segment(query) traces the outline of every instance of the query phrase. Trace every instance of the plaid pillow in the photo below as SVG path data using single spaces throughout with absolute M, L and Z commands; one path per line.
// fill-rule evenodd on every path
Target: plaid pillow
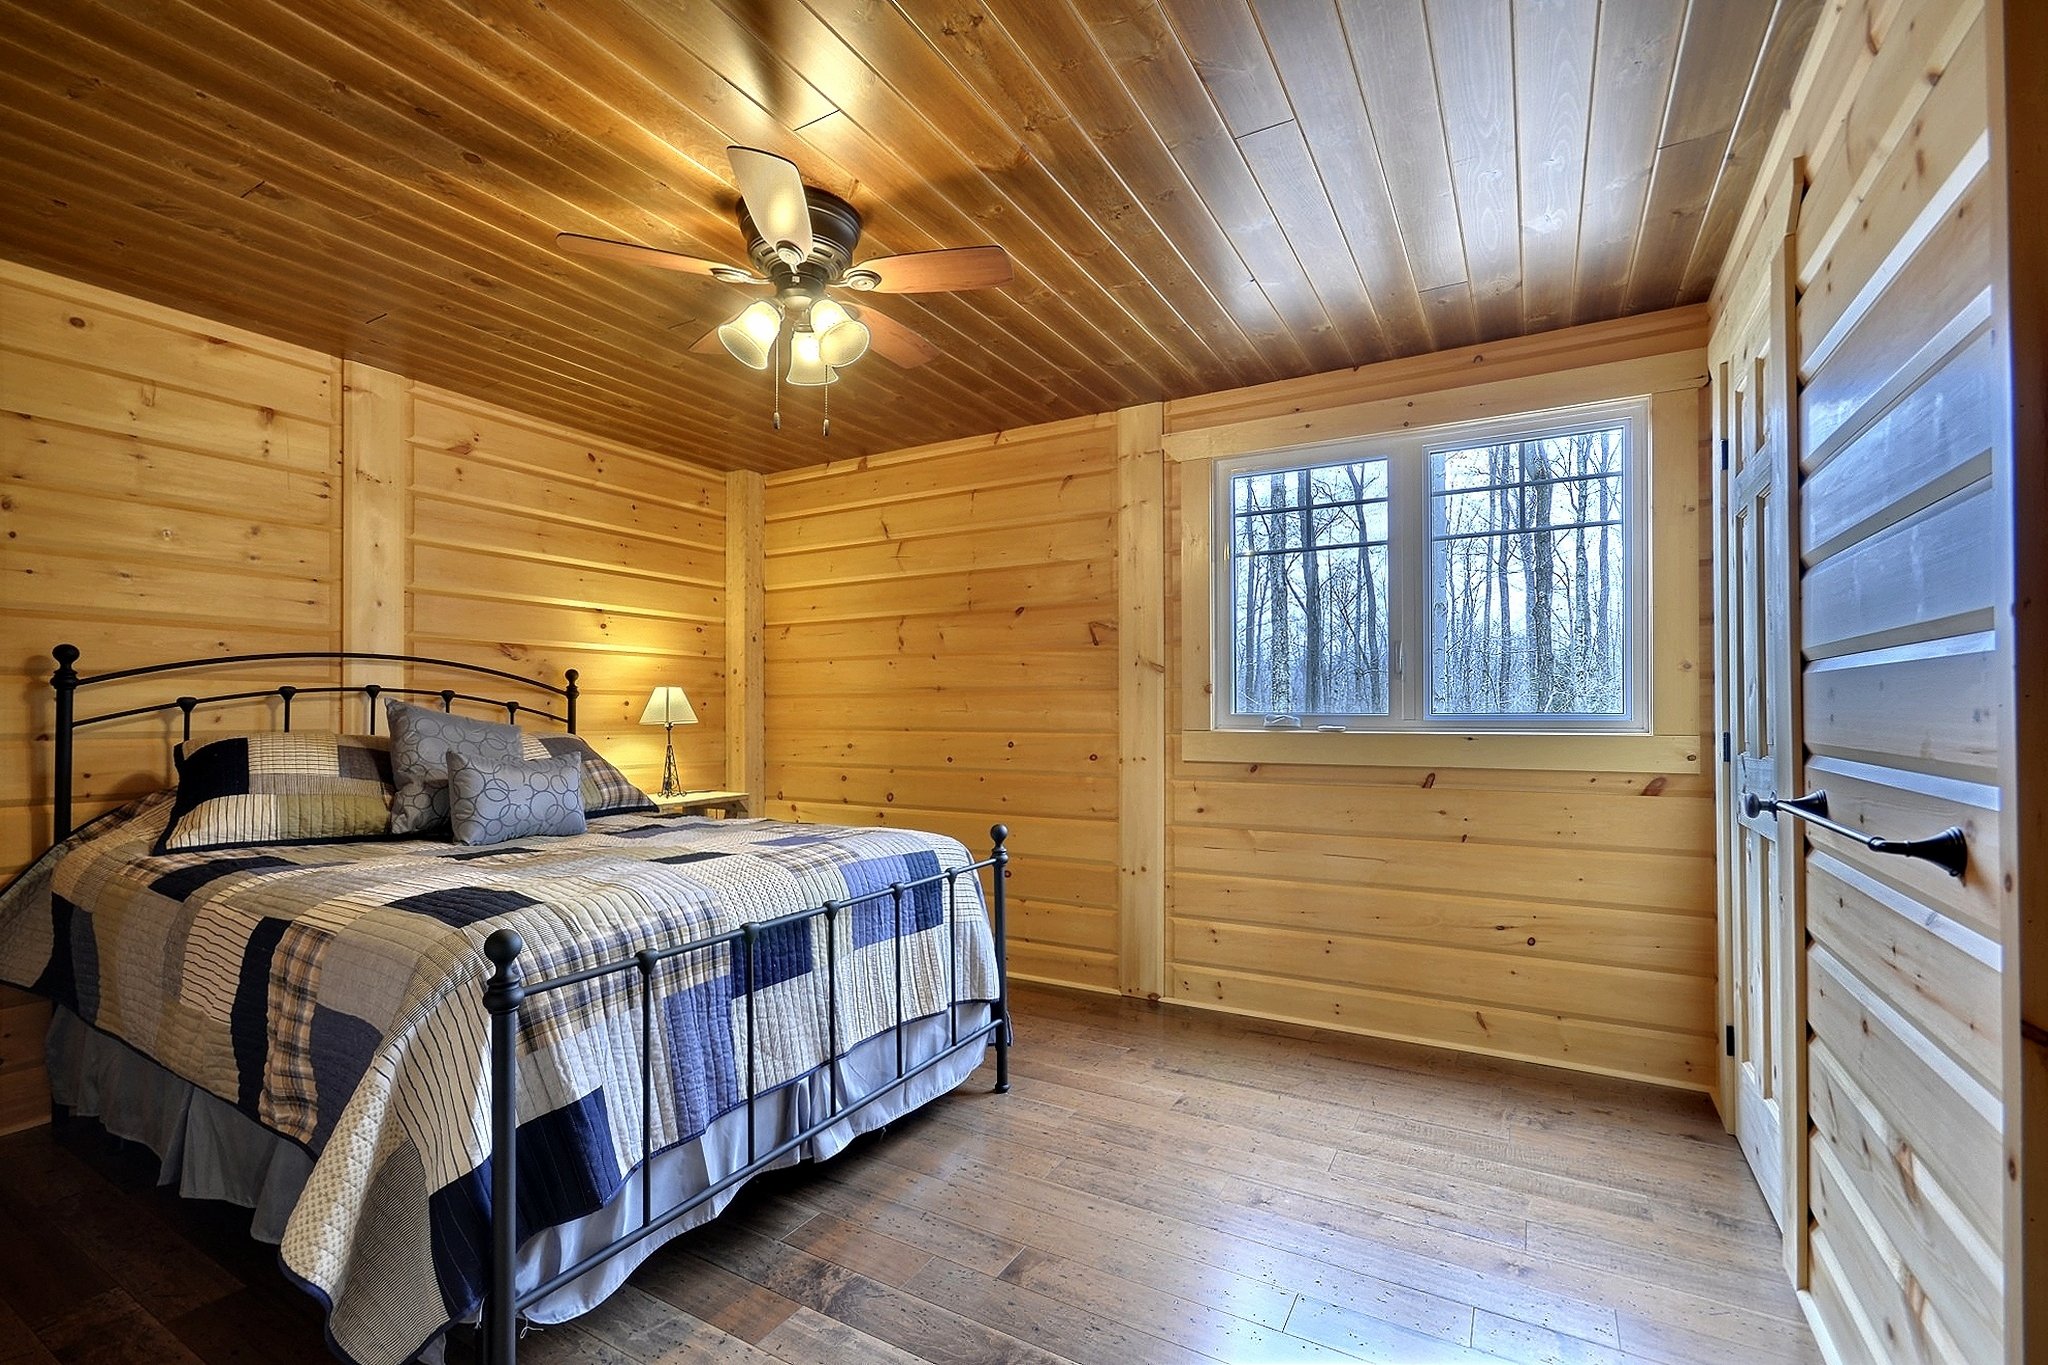
M 587 816 L 651 812 L 660 809 L 615 766 L 598 754 L 580 736 L 569 734 L 538 735 L 523 733 L 522 757 L 528 761 L 579 753 L 582 759 L 582 796 Z
M 341 842 L 384 836 L 388 829 L 393 791 L 389 741 L 380 737 L 338 735 L 332 732 L 298 731 L 227 736 L 174 752 L 179 779 L 171 816 L 153 851 L 159 853 L 214 850 L 263 844 Z

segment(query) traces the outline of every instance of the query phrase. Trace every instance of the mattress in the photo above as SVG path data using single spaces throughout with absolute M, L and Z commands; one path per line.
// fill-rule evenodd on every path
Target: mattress
M 279 1238 L 285 1271 L 327 1305 L 331 1344 L 361 1365 L 394 1365 L 477 1309 L 487 1279 L 490 1167 L 482 940 L 498 927 L 522 934 L 528 980 L 551 978 L 962 867 L 973 860 L 957 842 L 918 832 L 630 815 L 594 819 L 587 835 L 474 849 L 405 839 L 152 856 L 170 804 L 161 794 L 87 827 L 0 895 L 0 978 L 47 994 L 77 1020 L 305 1155 L 308 1165 Z M 899 1058 L 934 1056 L 998 990 L 995 954 L 975 875 L 966 874 L 899 895 L 870 898 L 833 917 L 760 932 L 750 960 L 736 944 L 678 957 L 653 978 L 649 1027 L 654 1173 L 674 1192 L 744 1164 L 750 1111 L 758 1151 L 824 1117 L 829 1101 L 892 1087 Z M 641 985 L 632 971 L 535 998 L 522 1013 L 518 1042 L 520 1243 L 527 1272 L 572 1264 L 607 1219 L 638 1218 L 641 1152 Z M 965 1078 L 972 1055 L 924 1074 L 859 1124 L 869 1127 Z M 568 1315 L 617 1282 L 631 1263 L 588 1276 L 543 1303 L 537 1316 Z M 824 1154 L 856 1129 L 823 1134 L 804 1154 Z

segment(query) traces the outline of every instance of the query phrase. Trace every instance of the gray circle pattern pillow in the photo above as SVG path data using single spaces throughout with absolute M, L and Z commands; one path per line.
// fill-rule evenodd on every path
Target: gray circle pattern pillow
M 443 834 L 450 825 L 448 785 L 450 753 L 458 750 L 471 759 L 496 762 L 515 762 L 521 759 L 523 732 L 515 725 L 455 715 L 393 699 L 385 699 L 391 742 L 391 763 L 395 789 L 391 804 L 391 834 Z
M 568 755 L 537 761 L 475 759 L 455 748 L 447 756 L 449 806 L 454 842 L 464 845 L 497 844 L 520 838 L 565 836 L 585 833 L 587 827 L 582 798 L 582 763 L 579 755 Z

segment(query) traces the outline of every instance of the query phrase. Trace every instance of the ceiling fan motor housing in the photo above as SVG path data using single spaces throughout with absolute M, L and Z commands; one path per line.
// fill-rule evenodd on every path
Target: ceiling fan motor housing
M 808 304 L 821 297 L 825 288 L 838 282 L 853 262 L 853 253 L 863 230 L 860 213 L 839 196 L 806 185 L 805 196 L 811 222 L 813 245 L 808 258 L 793 267 L 780 256 L 775 243 L 766 241 L 742 200 L 736 212 L 740 229 L 747 242 L 748 257 L 760 274 L 773 283 L 784 302 Z

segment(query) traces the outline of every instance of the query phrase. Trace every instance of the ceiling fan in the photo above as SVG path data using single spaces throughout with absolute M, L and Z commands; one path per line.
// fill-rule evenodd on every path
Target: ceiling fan
M 1014 274 L 1004 249 L 990 245 L 929 251 L 853 261 L 863 226 L 860 213 L 838 195 L 804 184 L 798 168 L 785 157 L 734 145 L 726 150 L 742 197 L 736 216 L 752 269 L 648 247 L 572 233 L 557 234 L 557 247 L 566 252 L 710 277 L 725 283 L 773 288 L 694 344 L 694 352 L 726 351 L 749 367 L 763 371 L 778 363 L 785 329 L 789 333 L 787 382 L 800 386 L 825 386 L 872 348 L 905 369 L 926 363 L 941 354 L 930 342 L 874 309 L 846 305 L 826 292 L 833 289 L 883 293 L 943 292 L 1008 285 Z

